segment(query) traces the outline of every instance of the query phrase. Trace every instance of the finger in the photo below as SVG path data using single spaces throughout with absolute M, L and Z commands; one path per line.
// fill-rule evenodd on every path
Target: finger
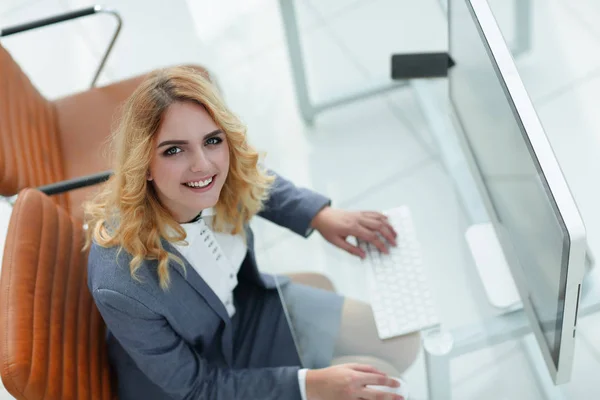
M 353 370 L 361 372 L 377 374 L 385 376 L 387 375 L 385 373 L 370 365 L 364 364 L 348 364 L 349 368 L 353 369 Z
M 389 223 L 385 221 L 381 221 L 373 219 L 366 219 L 360 223 L 368 228 L 373 231 L 379 232 L 388 242 L 394 246 L 396 246 L 396 240 L 397 234 Z
M 404 397 L 393 393 L 383 392 L 379 390 L 368 388 L 364 388 L 358 392 L 359 399 L 364 400 L 405 400 Z
M 396 238 L 398 235 L 396 231 L 392 225 L 390 224 L 388 220 L 385 220 L 384 222 L 384 226 L 386 226 L 391 232 L 394 238 Z
M 371 385 L 388 386 L 394 388 L 399 386 L 399 382 L 391 378 L 384 374 L 385 375 L 370 373 L 362 373 L 359 378 L 359 383 L 363 386 L 367 385 Z
M 389 217 L 386 215 L 381 213 L 369 211 L 363 213 L 363 215 L 368 218 L 384 223 L 391 231 L 394 238 L 398 237 L 397 236 L 397 233 L 390 223 L 389 222 Z
M 388 220 L 388 216 L 382 213 L 373 211 L 364 211 L 363 213 L 362 211 L 362 215 L 379 220 L 385 221 Z
M 395 238 L 398 235 L 390 223 L 388 216 L 382 214 L 370 212 L 365 213 L 365 218 L 367 218 L 371 220 L 378 221 L 386 225 L 393 233 Z
M 366 255 L 364 251 L 358 247 L 353 245 L 345 240 L 344 238 L 337 236 L 336 236 L 331 239 L 331 242 L 335 245 L 351 254 L 359 257 L 362 259 L 364 259 Z
M 389 252 L 385 243 L 381 240 L 379 235 L 374 231 L 370 230 L 365 227 L 361 225 L 357 230 L 356 236 L 358 239 L 369 243 L 376 247 L 379 251 L 383 253 L 388 254 Z

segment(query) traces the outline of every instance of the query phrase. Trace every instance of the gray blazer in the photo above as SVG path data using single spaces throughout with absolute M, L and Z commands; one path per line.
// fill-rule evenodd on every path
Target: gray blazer
M 89 254 L 88 271 L 88 285 L 97 306 L 107 326 L 107 340 L 109 357 L 117 381 L 120 400 L 204 399 L 209 400 L 301 400 L 297 374 L 300 367 L 300 362 L 280 301 L 273 276 L 259 273 L 255 257 L 252 231 L 247 226 L 248 251 L 238 274 L 238 286 L 234 291 L 236 314 L 230 319 L 224 305 L 186 260 L 187 278 L 178 264 L 173 264 L 171 270 L 171 287 L 165 292 L 160 288 L 156 271 L 157 261 L 144 261 L 138 273 L 141 282 L 131 279 L 128 266 L 131 256 L 117 248 L 105 248 L 93 243 Z M 299 188 L 278 175 L 270 195 L 260 216 L 303 236 L 310 235 L 310 222 L 319 210 L 330 203 L 329 199 L 306 189 Z M 166 250 L 181 256 L 174 247 L 163 241 Z M 280 284 L 285 285 L 290 281 L 279 277 Z

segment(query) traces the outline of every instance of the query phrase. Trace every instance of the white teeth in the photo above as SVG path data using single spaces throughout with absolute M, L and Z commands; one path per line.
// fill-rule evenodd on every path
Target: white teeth
M 186 183 L 187 186 L 192 187 L 200 187 L 198 188 L 204 187 L 208 185 L 212 182 L 213 178 L 212 177 L 208 179 L 203 181 L 191 182 Z

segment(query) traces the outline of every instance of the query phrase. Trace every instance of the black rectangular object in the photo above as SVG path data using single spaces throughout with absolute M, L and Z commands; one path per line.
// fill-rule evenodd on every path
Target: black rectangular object
M 436 53 L 416 53 L 398 54 L 392 55 L 391 64 L 392 69 L 391 77 L 395 80 L 400 80 L 420 78 L 429 78 L 446 77 L 448 74 L 448 69 L 455 64 L 447 52 L 438 52 Z

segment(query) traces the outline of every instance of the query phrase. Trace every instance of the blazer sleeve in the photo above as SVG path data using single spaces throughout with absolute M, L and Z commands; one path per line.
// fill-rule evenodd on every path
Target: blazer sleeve
M 269 170 L 269 174 L 275 176 L 275 181 L 272 186 L 270 191 L 270 195 L 258 215 L 276 224 L 289 229 L 294 232 L 307 238 L 314 230 L 310 228 L 310 224 L 315 215 L 323 208 L 332 204 L 330 199 L 311 190 L 298 187 L 273 171 Z
M 98 308 L 111 332 L 150 380 L 159 386 L 174 399 L 189 400 L 242 400 L 253 399 L 276 400 L 301 400 L 298 378 L 299 367 L 260 368 L 235 370 L 227 368 L 221 368 L 210 364 L 178 335 L 172 329 L 166 319 L 137 300 L 117 291 L 106 289 L 95 289 L 93 295 Z

